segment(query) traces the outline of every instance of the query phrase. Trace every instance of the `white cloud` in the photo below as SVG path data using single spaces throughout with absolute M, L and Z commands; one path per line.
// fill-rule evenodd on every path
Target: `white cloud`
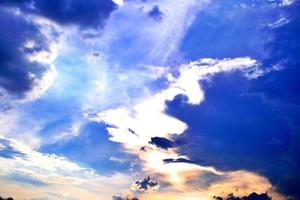
M 42 120 L 38 119 L 32 120 L 32 119 L 28 117 L 26 113 L 20 110 L 15 108 L 11 108 L 11 109 L 1 112 L 0 113 L 0 128 L 1 126 L 0 135 L 1 135 L 14 138 L 24 143 L 25 143 L 32 148 L 36 149 L 36 148 L 40 147 L 41 143 L 41 139 L 37 134 L 41 128 L 43 123 L 44 123 Z
M 85 124 L 86 123 L 85 120 L 79 119 L 81 120 L 75 120 L 71 123 L 62 127 L 59 127 L 58 130 L 55 130 L 48 139 L 44 141 L 44 144 L 53 144 L 57 142 L 64 142 L 72 138 L 79 136 L 82 128 Z
M 271 28 L 277 28 L 282 26 L 290 22 L 290 20 L 284 17 L 282 17 L 280 18 L 274 22 L 273 23 L 269 23 L 268 26 Z
M 282 0 L 281 6 L 282 5 L 283 6 L 287 6 L 292 4 L 296 1 L 294 0 Z
M 118 6 L 122 6 L 124 4 L 124 0 L 114 0 L 112 1 L 118 5 Z
M 33 82 L 33 89 L 28 92 L 26 92 L 24 101 L 29 101 L 37 99 L 44 94 L 47 89 L 52 85 L 57 75 L 57 72 L 54 66 L 55 65 L 50 65 L 49 69 L 43 74 L 41 78 L 37 78 L 35 75 L 30 73 L 29 75 Z
M 7 154 L 11 154 L 12 158 L 0 157 L 0 182 L 2 187 L 0 189 L 1 194 L 6 195 L 11 195 L 13 194 L 16 199 L 49 197 L 51 192 L 62 197 L 57 199 L 73 198 L 86 199 L 111 199 L 111 195 L 117 191 L 124 189 L 129 185 L 132 180 L 126 175 L 118 173 L 108 176 L 101 176 L 97 174 L 91 169 L 82 167 L 75 163 L 65 158 L 51 154 L 40 153 L 31 149 L 31 148 L 15 140 L 0 136 L 1 142 L 5 141 L 0 148 L 0 151 L 4 150 Z M 43 183 L 43 187 L 40 187 L 31 182 L 26 183 L 26 179 L 38 182 Z M 25 179 L 21 182 L 10 177 L 17 176 L 25 177 Z M 6 152 L 5 150 L 8 144 L 9 147 Z M 24 184 L 28 186 L 23 188 Z M 5 181 L 5 184 L 1 184 Z M 11 194 L 7 194 L 11 191 Z
M 226 59 L 222 60 L 204 59 L 181 66 L 179 70 L 180 74 L 177 78 L 174 77 L 170 74 L 166 74 L 169 80 L 169 86 L 165 89 L 153 95 L 136 100 L 135 104 L 129 107 L 122 107 L 105 111 L 98 114 L 90 119 L 106 123 L 113 126 L 108 128 L 112 141 L 123 143 L 134 148 L 146 145 L 150 141 L 151 137 L 167 137 L 171 134 L 181 134 L 187 127 L 185 123 L 164 113 L 165 109 L 165 102 L 175 99 L 173 98 L 180 94 L 186 95 L 190 104 L 198 104 L 204 100 L 204 93 L 198 82 L 216 73 L 237 70 L 245 70 L 258 66 L 255 60 L 248 58 L 237 58 L 235 59 Z M 136 134 L 132 134 L 129 129 L 133 129 Z

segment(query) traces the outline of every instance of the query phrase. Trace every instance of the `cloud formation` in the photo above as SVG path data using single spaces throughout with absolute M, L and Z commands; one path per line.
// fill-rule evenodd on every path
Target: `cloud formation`
M 143 200 L 163 199 L 172 200 L 187 200 L 212 199 L 214 195 L 224 197 L 233 191 L 236 199 L 257 197 L 252 192 L 267 194 L 275 200 L 285 199 L 278 191 L 296 198 L 299 173 L 298 145 L 299 119 L 298 70 L 298 10 L 284 12 L 298 3 L 290 0 L 267 1 L 223 0 L 163 0 L 157 1 L 137 0 L 131 1 L 119 0 L 89 1 L 69 0 L 48 1 L 44 0 L 2 0 L 0 4 L 0 29 L 6 31 L 0 32 L 0 125 L 1 129 L 0 144 L 0 185 L 5 185 L 0 191 L 3 195 L 17 194 L 15 198 L 62 199 L 110 199 L 114 193 L 113 200 L 137 200 L 134 195 Z M 14 108 L 12 99 L 28 101 Z M 271 40 L 275 42 L 264 47 Z M 57 80 L 52 83 L 58 73 Z
M 86 198 L 91 199 L 111 199 L 111 194 L 115 192 L 117 188 L 123 187 L 125 189 L 130 184 L 131 178 L 124 174 L 117 173 L 110 176 L 100 176 L 91 169 L 82 167 L 63 157 L 52 154 L 48 154 L 40 153 L 30 149 L 29 147 L 12 139 L 6 138 L 1 136 L 0 141 L 0 165 L 1 169 L 0 176 L 0 182 L 1 184 L 0 193 L 7 196 L 13 194 L 17 199 L 21 199 L 25 197 L 36 198 L 56 198 L 60 199 L 77 198 L 82 199 Z M 51 191 L 56 191 L 52 195 Z
M 214 75 L 220 73 L 230 73 L 238 71 L 246 76 L 249 71 L 258 66 L 258 64 L 255 60 L 248 58 L 237 58 L 235 59 L 226 59 L 222 60 L 204 59 L 198 61 L 183 65 L 179 69 L 178 76 L 174 77 L 171 73 L 164 76 L 168 77 L 169 83 L 167 87 L 158 93 L 137 100 L 135 104 L 129 107 L 123 107 L 112 109 L 88 116 L 90 120 L 104 123 L 108 125 L 107 130 L 110 135 L 110 140 L 124 145 L 125 150 L 137 155 L 141 161 L 141 166 L 144 171 L 150 174 L 159 174 L 159 179 L 172 188 L 178 191 L 188 191 L 193 190 L 198 191 L 197 195 L 210 196 L 212 191 L 217 191 L 221 190 L 230 191 L 240 188 L 240 195 L 248 194 L 253 191 L 264 192 L 271 190 L 272 187 L 266 178 L 246 171 L 235 171 L 225 172 L 219 171 L 212 167 L 202 166 L 194 162 L 190 162 L 188 157 L 180 154 L 175 147 L 171 145 L 171 140 L 172 136 L 181 135 L 188 127 L 184 122 L 166 114 L 166 102 L 171 101 L 178 95 L 185 95 L 184 101 L 188 104 L 193 105 L 197 105 L 204 101 L 205 96 L 204 92 L 199 84 L 199 81 L 209 79 Z M 200 191 L 196 189 L 200 184 L 189 183 L 190 177 L 205 177 L 202 175 L 210 173 L 220 177 L 220 180 L 211 182 L 208 186 L 204 186 Z M 143 185 L 148 186 L 148 178 L 143 181 L 138 181 L 139 188 L 144 189 Z M 147 197 L 158 198 L 154 193 Z M 251 185 L 256 182 L 255 186 Z M 245 177 L 242 179 L 237 177 Z
M 33 100 L 39 98 L 52 84 L 57 74 L 56 68 L 53 63 L 57 56 L 58 44 L 61 35 L 66 32 L 65 27 L 70 27 L 69 25 L 82 30 L 82 36 L 86 37 L 89 35 L 98 34 L 107 19 L 117 6 L 112 0 L 96 1 L 93 0 L 85 2 L 77 0 L 65 1 L 67 0 L 53 1 L 44 0 L 38 1 L 33 0 L 11 1 L 0 1 L 0 8 L 1 12 L 0 19 L 0 26 L 1 30 L 6 30 L 1 32 L 0 46 L 0 93 L 2 98 L 28 100 Z
M 32 19 L 25 17 L 20 13 L 0 7 L 0 26 L 1 30 L 6 30 L 1 32 L 0 43 L 0 61 L 1 67 L 0 72 L 0 92 L 18 98 L 29 100 L 35 99 L 42 95 L 49 87 L 52 83 L 56 75 L 56 71 L 52 62 L 56 56 L 57 52 L 57 41 L 55 27 L 42 21 L 35 21 Z

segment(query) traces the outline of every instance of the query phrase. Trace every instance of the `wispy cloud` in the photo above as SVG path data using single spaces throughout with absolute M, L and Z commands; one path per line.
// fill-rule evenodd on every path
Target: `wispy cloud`
M 16 199 L 29 198 L 54 198 L 51 194 L 51 192 L 61 196 L 59 199 L 76 198 L 82 199 L 86 198 L 93 199 L 110 199 L 112 194 L 121 188 L 125 189 L 130 183 L 131 178 L 124 174 L 117 173 L 110 176 L 101 176 L 97 174 L 91 169 L 82 167 L 75 163 L 74 163 L 63 157 L 57 156 L 53 154 L 46 154 L 37 152 L 31 149 L 27 146 L 15 140 L 6 138 L 1 136 L 0 159 L 1 172 L 0 173 L 0 181 L 2 186 L 0 190 L 1 194 L 8 195 L 14 195 Z M 5 155 L 1 153 L 6 151 Z

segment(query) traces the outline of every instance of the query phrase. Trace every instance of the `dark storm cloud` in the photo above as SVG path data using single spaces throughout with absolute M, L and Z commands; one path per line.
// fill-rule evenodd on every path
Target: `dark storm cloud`
M 163 149 L 167 149 L 173 147 L 174 147 L 174 143 L 172 141 L 165 138 L 159 137 L 152 137 L 150 142 L 149 143 L 154 145 L 158 147 Z
M 117 6 L 113 1 L 109 0 L 88 0 L 84 1 L 80 0 L 26 0 L 16 0 L 8 1 L 10 0 L 0 1 L 0 4 L 6 6 L 11 6 L 20 8 L 22 11 L 39 15 L 45 17 L 61 24 L 73 24 L 78 25 L 84 28 L 94 28 L 101 27 L 110 14 Z
M 148 16 L 159 22 L 163 20 L 164 15 L 162 11 L 160 9 L 158 5 L 154 6 L 148 13 Z
M 49 65 L 29 60 L 27 56 L 44 51 L 49 52 L 48 38 L 41 33 L 38 26 L 27 20 L 25 20 L 23 16 L 13 14 L 0 8 L 0 81 L 0 88 L 4 89 L 8 93 L 18 97 L 23 97 L 25 93 L 31 91 L 34 87 L 35 81 L 43 77 L 50 67 Z M 26 47 L 26 44 L 29 40 L 35 43 L 35 47 Z
M 284 8 L 291 22 L 278 28 L 269 30 L 273 40 L 265 46 L 271 52 L 269 57 L 260 61 L 266 66 L 282 65 L 284 70 L 271 72 L 255 80 L 248 80 L 238 73 L 220 74 L 212 78 L 211 82 L 202 82 L 205 93 L 205 101 L 198 106 L 192 106 L 184 104 L 181 97 L 168 104 L 170 114 L 189 124 L 189 129 L 179 140 L 185 141 L 180 145 L 181 153 L 196 161 L 201 157 L 202 164 L 215 167 L 224 170 L 233 170 L 246 169 L 266 176 L 277 189 L 284 194 L 295 199 L 300 199 L 300 193 L 297 188 L 300 184 L 300 140 L 299 133 L 300 115 L 299 80 L 300 70 L 299 66 L 300 62 L 300 26 L 299 1 L 292 6 Z

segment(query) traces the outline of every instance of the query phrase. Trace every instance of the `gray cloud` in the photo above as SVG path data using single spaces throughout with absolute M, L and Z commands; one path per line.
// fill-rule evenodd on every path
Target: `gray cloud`
M 134 191 L 142 192 L 149 191 L 154 191 L 158 189 L 159 187 L 159 183 L 157 181 L 151 180 L 150 176 L 147 176 L 149 177 L 142 179 L 144 180 L 138 180 L 134 182 L 131 186 L 131 189 Z

